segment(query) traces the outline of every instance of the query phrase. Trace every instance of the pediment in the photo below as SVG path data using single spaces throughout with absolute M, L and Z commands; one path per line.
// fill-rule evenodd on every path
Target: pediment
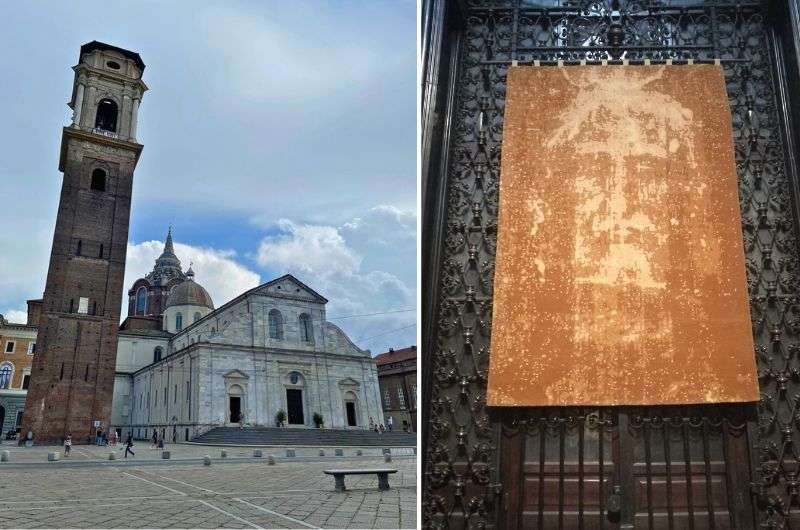
M 223 377 L 226 379 L 249 379 L 249 376 L 245 373 L 237 369 L 233 369 L 224 374 Z
M 354 379 L 349 377 L 347 377 L 339 382 L 340 387 L 341 386 L 354 386 L 356 387 L 360 386 L 360 383 Z
M 291 275 L 288 274 L 269 282 L 256 289 L 255 293 L 267 296 L 292 299 L 324 304 L 328 301 L 318 293 Z

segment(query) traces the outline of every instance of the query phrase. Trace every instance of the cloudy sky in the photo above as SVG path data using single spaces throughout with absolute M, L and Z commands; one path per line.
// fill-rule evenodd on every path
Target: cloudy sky
M 193 261 L 198 281 L 208 289 L 218 307 L 248 288 L 290 272 L 329 299 L 328 314 L 361 347 L 377 352 L 415 344 L 416 256 L 415 81 L 415 4 L 414 0 L 313 1 L 284 2 L 56 2 L 34 1 L 15 4 L 0 20 L 0 71 L 4 72 L 0 93 L 6 125 L 0 129 L 0 198 L 0 245 L 0 311 L 8 320 L 24 322 L 25 300 L 42 296 L 62 176 L 57 169 L 61 127 L 70 122 L 69 100 L 80 45 L 95 39 L 139 52 L 147 66 L 144 78 L 149 87 L 139 113 L 138 138 L 146 146 L 135 174 L 125 288 L 152 268 L 169 225 L 173 226 L 177 253 L 186 268 Z

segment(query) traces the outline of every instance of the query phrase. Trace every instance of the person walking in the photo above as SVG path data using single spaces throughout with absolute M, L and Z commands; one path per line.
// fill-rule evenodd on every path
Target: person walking
M 373 431 L 375 423 L 373 417 L 370 416 L 369 419 L 369 429 Z
M 101 445 L 102 435 L 103 430 L 100 428 L 99 427 L 96 433 L 96 437 L 95 442 L 97 446 L 100 446 Z
M 124 458 L 127 458 L 128 453 L 129 453 L 133 456 L 135 456 L 135 454 L 131 448 L 133 447 L 132 435 L 129 434 L 125 443 L 125 449 Z
M 158 436 L 157 448 L 160 450 L 163 450 L 164 448 L 164 438 L 163 434 L 159 435 Z
M 388 431 L 392 431 L 393 429 L 393 419 L 390 415 L 387 420 L 387 427 Z
M 151 450 L 155 449 L 157 448 L 158 438 L 158 434 L 156 429 L 153 430 L 152 441 Z
M 69 457 L 71 449 L 72 442 L 70 433 L 68 433 L 65 439 L 64 444 L 64 453 L 65 457 Z

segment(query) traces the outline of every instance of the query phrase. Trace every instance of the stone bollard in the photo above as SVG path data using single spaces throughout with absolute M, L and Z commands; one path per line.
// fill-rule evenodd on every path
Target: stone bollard
M 289 449 L 287 449 L 286 452 L 286 456 L 289 457 L 295 457 L 295 450 Z
M 384 456 L 384 461 L 388 463 L 393 461 L 390 453 L 386 453 Z
M 211 458 L 209 455 L 205 455 L 203 458 L 203 465 L 206 466 L 210 466 L 211 464 Z
M 162 451 L 161 456 L 162 459 L 170 459 L 171 455 L 170 451 Z
M 321 449 L 319 451 L 319 455 L 320 457 L 324 457 L 325 455 L 325 451 Z
M 343 454 L 343 450 L 341 449 L 335 449 L 335 456 L 344 456 Z
M 260 458 L 263 456 L 262 451 L 263 450 L 257 449 L 253 451 L 253 457 Z
M 110 452 L 108 456 L 108 460 L 116 460 L 117 458 L 116 452 L 112 451 L 113 452 Z
M 2 450 L 4 451 L 0 451 L 0 462 L 6 462 L 10 461 L 10 451 L 6 450 Z
M 227 458 L 228 455 L 226 450 L 222 449 L 224 450 L 221 450 L 221 458 Z
M 58 452 L 51 452 L 49 453 L 48 454 L 48 461 L 58 461 L 60 456 L 60 453 Z
M 357 457 L 358 456 L 362 456 L 363 455 L 363 451 L 360 449 L 359 448 L 356 452 Z
M 267 459 L 268 465 L 275 465 L 275 457 L 272 455 L 268 455 Z
M 390 454 L 391 452 L 392 451 L 388 448 L 384 448 L 383 450 L 382 448 L 382 453 L 385 454 Z

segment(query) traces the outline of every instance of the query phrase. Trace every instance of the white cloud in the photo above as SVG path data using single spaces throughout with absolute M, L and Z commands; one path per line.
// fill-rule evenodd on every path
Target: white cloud
M 20 324 L 25 324 L 27 321 L 27 310 L 15 310 L 11 309 L 13 310 L 9 310 L 3 314 L 4 317 L 8 322 Z
M 261 280 L 259 275 L 235 261 L 236 253 L 231 250 L 224 250 L 186 245 L 176 242 L 174 246 L 176 254 L 181 261 L 184 270 L 188 269 L 190 262 L 196 275 L 194 279 L 209 292 L 216 307 L 220 306 L 249 289 L 259 285 Z M 127 315 L 127 291 L 136 279 L 143 277 L 152 270 L 156 258 L 162 253 L 164 244 L 160 241 L 147 241 L 136 244 L 128 243 L 122 314 Z
M 399 242 L 416 242 L 416 223 L 417 217 L 414 212 L 401 210 L 391 205 L 379 205 L 372 208 L 364 215 L 353 219 L 343 224 L 340 231 L 348 241 L 354 243 L 360 239 L 361 243 L 387 247 L 395 245 Z
M 394 246 L 407 237 L 406 231 L 381 231 L 387 217 L 397 219 L 400 212 L 380 207 L 371 210 L 365 216 L 352 220 L 340 228 L 320 225 L 300 224 L 284 219 L 277 223 L 279 233 L 262 239 L 256 258 L 259 264 L 278 273 L 292 273 L 329 299 L 327 311 L 330 320 L 343 328 L 358 345 L 378 353 L 392 347 L 399 347 L 415 344 L 416 329 L 412 326 L 416 321 L 416 312 L 393 313 L 340 320 L 335 317 L 368 314 L 416 308 L 415 283 L 409 285 L 393 273 L 382 270 L 364 270 L 362 256 L 348 243 L 351 238 L 362 244 L 371 237 L 382 246 L 396 250 Z M 407 269 L 416 270 L 416 261 L 413 256 L 393 256 Z M 385 332 L 409 326 L 397 332 Z

